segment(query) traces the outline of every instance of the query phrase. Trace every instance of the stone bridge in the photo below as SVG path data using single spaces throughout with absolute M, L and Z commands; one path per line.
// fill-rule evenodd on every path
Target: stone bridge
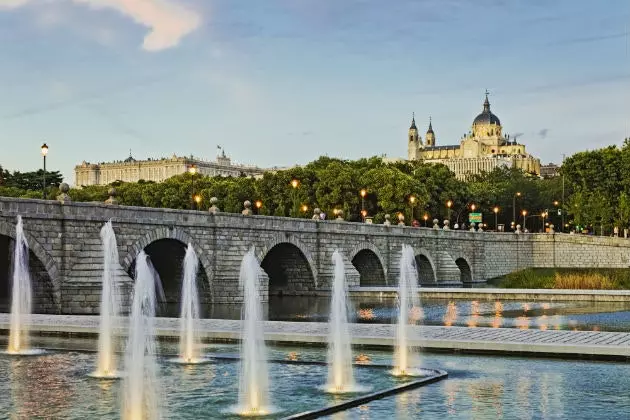
M 30 251 L 30 268 L 33 279 L 36 311 L 55 313 L 98 313 L 102 264 L 102 253 L 99 232 L 104 223 L 111 219 L 116 233 L 120 262 L 119 278 L 124 298 L 129 297 L 136 257 L 143 250 L 149 255 L 161 279 L 167 301 L 175 306 L 179 303 L 182 263 L 187 243 L 193 246 L 200 260 L 198 279 L 203 303 L 238 303 L 243 299 L 238 282 L 240 262 L 247 250 L 253 246 L 267 277 L 263 282 L 261 298 L 265 302 L 270 294 L 299 295 L 327 294 L 333 277 L 332 254 L 338 249 L 344 256 L 349 287 L 396 285 L 399 271 L 398 263 L 403 243 L 414 248 L 420 281 L 423 286 L 468 286 L 527 267 L 630 267 L 630 241 L 625 239 L 557 234 L 525 234 L 474 232 L 299 219 L 179 210 L 128 207 L 95 203 L 60 203 L 52 201 L 0 198 L 0 309 L 6 310 L 10 289 L 9 275 L 17 215 L 22 215 Z

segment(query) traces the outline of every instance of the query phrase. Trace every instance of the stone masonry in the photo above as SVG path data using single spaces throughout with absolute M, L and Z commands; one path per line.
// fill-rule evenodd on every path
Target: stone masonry
M 261 290 L 263 302 L 271 294 L 313 295 L 328 292 L 333 275 L 332 254 L 338 249 L 345 258 L 348 287 L 396 285 L 399 271 L 398 262 L 403 244 L 411 245 L 415 251 L 421 281 L 424 285 L 460 287 L 529 267 L 630 267 L 630 241 L 622 238 L 594 237 L 560 234 L 525 234 L 474 232 L 299 219 L 179 210 L 128 207 L 98 203 L 60 203 L 52 201 L 0 198 L 0 238 L 14 238 L 17 215 L 22 215 L 36 273 L 48 300 L 43 306 L 46 312 L 65 313 L 97 313 L 100 296 L 102 255 L 99 232 L 104 223 L 111 218 L 116 233 L 120 260 L 119 278 L 122 297 L 128 299 L 132 284 L 133 268 L 136 257 L 143 250 L 163 266 L 168 266 L 168 260 L 180 265 L 184 246 L 191 243 L 200 259 L 204 303 L 239 303 L 242 299 L 238 278 L 242 256 L 253 246 L 266 273 Z M 9 246 L 3 246 L 0 240 L 0 252 L 10 253 Z M 163 282 L 173 281 L 160 271 Z M 149 251 L 154 248 L 162 250 L 152 256 Z M 164 287 L 176 291 L 178 287 Z

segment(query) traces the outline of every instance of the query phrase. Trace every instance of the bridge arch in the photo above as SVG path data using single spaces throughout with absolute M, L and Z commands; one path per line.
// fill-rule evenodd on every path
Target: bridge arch
M 317 267 L 313 258 L 301 241 L 291 235 L 279 236 L 270 241 L 257 253 L 263 269 L 269 277 L 269 296 L 286 294 L 293 295 L 310 294 L 317 289 Z
M 24 232 L 29 248 L 29 269 L 33 288 L 34 306 L 34 311 L 39 312 L 58 312 L 61 304 L 61 288 L 59 272 L 56 261 L 25 227 Z M 4 285 L 0 284 L 1 289 L 0 296 L 6 294 L 8 299 L 8 294 L 10 290 L 10 275 L 9 268 L 12 255 L 9 255 L 10 245 L 10 241 L 15 243 L 15 231 L 16 225 L 6 221 L 0 220 L 0 249 L 5 248 L 0 252 L 4 254 L 0 258 L 7 257 L 4 264 L 0 265 L 5 265 L 6 281 Z M 4 283 L 2 278 L 4 275 L 0 272 L 0 283 Z
M 362 241 L 354 247 L 350 253 L 350 260 L 359 273 L 360 277 L 360 286 L 364 287 L 377 286 L 387 286 L 387 270 L 380 251 L 372 242 Z
M 416 266 L 418 274 L 418 280 L 421 285 L 433 285 L 437 284 L 436 267 L 434 260 L 431 255 L 425 248 L 414 249 Z
M 473 282 L 473 275 L 472 266 L 469 261 L 465 256 L 460 256 L 455 259 L 455 262 L 460 271 L 460 281 L 464 284 L 468 284 Z
M 204 251 L 188 233 L 180 228 L 161 227 L 153 230 L 140 237 L 134 244 L 128 247 L 127 253 L 123 259 L 121 266 L 131 277 L 135 277 L 135 260 L 143 249 L 151 258 L 151 262 L 160 276 L 165 295 L 167 305 L 166 312 L 170 315 L 177 314 L 181 297 L 181 288 L 183 261 L 188 244 L 192 244 L 199 261 L 199 269 L 197 274 L 200 299 L 201 304 L 214 302 L 213 278 L 210 261 Z

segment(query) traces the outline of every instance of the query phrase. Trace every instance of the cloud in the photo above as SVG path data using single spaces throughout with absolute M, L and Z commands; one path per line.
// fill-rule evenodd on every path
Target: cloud
M 67 1 L 88 6 L 93 9 L 113 9 L 126 16 L 138 24 L 148 28 L 149 32 L 145 35 L 142 46 L 145 51 L 157 51 L 177 46 L 183 38 L 197 29 L 201 23 L 201 15 L 183 6 L 179 1 L 171 0 L 50 0 L 57 2 Z M 35 0 L 0 0 L 0 9 L 14 9 L 37 1 Z

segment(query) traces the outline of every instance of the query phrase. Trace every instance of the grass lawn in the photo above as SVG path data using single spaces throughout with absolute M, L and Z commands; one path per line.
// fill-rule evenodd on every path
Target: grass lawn
M 613 290 L 630 289 L 630 269 L 615 269 L 595 268 L 591 269 L 587 268 L 583 269 L 565 268 L 535 268 L 531 269 L 527 269 L 489 280 L 487 285 L 500 288 L 547 289 L 568 289 Z

